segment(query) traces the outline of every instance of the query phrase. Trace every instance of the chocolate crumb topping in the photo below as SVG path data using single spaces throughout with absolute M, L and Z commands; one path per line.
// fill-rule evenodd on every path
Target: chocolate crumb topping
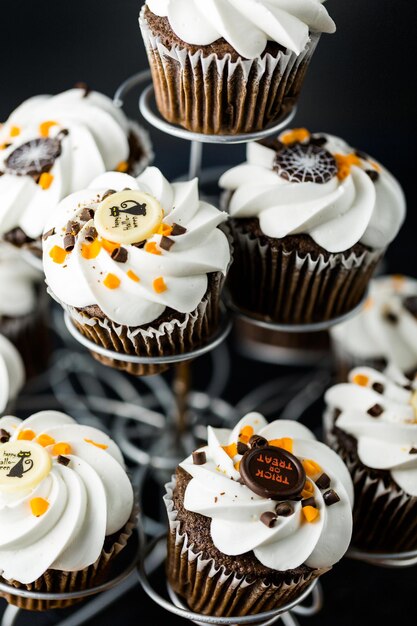
M 64 465 L 64 466 L 68 466 L 70 462 L 70 459 L 62 455 L 59 455 L 57 458 L 58 463 Z
M 384 411 L 383 407 L 381 405 L 377 404 L 375 404 L 369 409 L 368 409 L 367 413 L 372 417 L 376 418 L 380 416 Z

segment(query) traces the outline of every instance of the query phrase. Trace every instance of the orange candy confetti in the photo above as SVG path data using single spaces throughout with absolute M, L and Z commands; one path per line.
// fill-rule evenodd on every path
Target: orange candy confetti
M 111 273 L 107 274 L 107 275 L 103 281 L 104 286 L 105 286 L 109 289 L 115 289 L 119 287 L 121 282 L 119 278 L 115 275 Z
M 48 501 L 43 498 L 39 497 L 30 500 L 30 505 L 32 513 L 35 517 L 39 517 L 45 514 L 49 507 L 49 505 Z
M 308 480 L 306 480 L 304 486 L 302 493 L 302 498 L 307 498 L 311 497 L 314 492 L 314 488 L 312 483 Z
M 41 136 L 41 137 L 46 138 L 49 136 L 49 132 L 52 127 L 57 125 L 57 122 L 53 121 L 45 121 L 39 125 L 39 132 Z
M 44 190 L 45 190 L 49 189 L 54 179 L 54 176 L 48 172 L 43 172 L 40 177 L 38 183 L 40 187 Z
M 361 374 L 355 374 L 352 381 L 355 384 L 365 387 L 367 386 L 369 382 L 369 378 L 365 375 Z
M 339 180 L 343 180 L 349 176 L 353 165 L 360 166 L 360 158 L 353 153 L 347 155 L 337 154 L 334 155 L 337 164 L 338 170 L 338 175 Z
M 129 167 L 129 165 L 127 161 L 122 161 L 117 165 L 116 170 L 117 171 L 122 173 L 126 173 L 128 171 Z
M 140 282 L 140 278 L 131 270 L 130 269 L 127 273 L 127 275 L 132 281 L 136 282 Z
M 239 438 L 246 438 L 249 440 L 252 435 L 254 434 L 254 430 L 252 426 L 248 425 L 247 425 L 243 427 L 239 435 Z
M 271 440 L 269 441 L 269 445 L 281 448 L 291 453 L 292 453 L 293 449 L 293 442 L 292 438 L 283 437 L 285 438 Z
M 49 253 L 50 258 L 56 263 L 59 264 L 63 264 L 67 256 L 67 252 L 62 248 L 58 246 L 53 246 Z
M 303 512 L 305 518 L 308 523 L 312 523 L 318 519 L 319 517 L 319 511 L 317 508 L 310 506 L 306 506 L 302 508 L 302 514 Z
M 307 476 L 311 477 L 315 476 L 320 473 L 322 473 L 322 469 L 320 465 L 314 461 L 310 459 L 305 459 L 307 460 L 302 461 L 302 464 L 307 475 Z
M 153 288 L 156 293 L 162 293 L 167 290 L 167 287 L 165 282 L 163 278 L 161 277 L 157 277 L 153 282 Z
M 145 251 L 149 253 L 157 255 L 161 255 L 161 254 L 160 250 L 158 250 L 156 242 L 148 242 L 145 246 Z
M 37 443 L 43 447 L 46 447 L 55 444 L 55 440 L 53 438 L 46 434 L 42 434 L 36 439 L 36 443 Z
M 98 448 L 103 450 L 107 450 L 109 445 L 101 444 L 90 439 L 86 439 L 86 437 L 84 440 L 85 442 L 94 446 Z
M 173 227 L 167 224 L 161 223 L 156 231 L 156 233 L 161 235 L 164 236 L 168 236 L 172 233 Z
M 240 461 L 237 461 L 234 465 L 234 469 L 237 471 L 241 470 L 240 469 Z
M 305 128 L 297 128 L 299 129 L 294 129 L 286 132 L 281 135 L 280 140 L 283 144 L 287 145 L 292 144 L 298 142 L 302 142 L 309 139 L 311 135 L 309 131 Z
M 20 135 L 21 131 L 21 129 L 20 128 L 16 126 L 12 126 L 10 130 L 10 136 L 12 137 L 16 137 Z
M 24 440 L 31 441 L 36 437 L 36 433 L 32 430 L 28 429 L 20 432 L 17 437 L 18 440 Z
M 233 459 L 237 454 L 237 445 L 236 443 L 232 443 L 232 444 L 226 446 L 222 446 L 223 449 L 229 457 Z
M 82 244 L 81 250 L 81 254 L 84 259 L 90 260 L 96 258 L 100 252 L 102 247 L 102 245 L 97 239 L 90 244 Z
M 65 442 L 60 442 L 56 444 L 55 444 L 52 449 L 52 454 L 53 456 L 68 455 L 72 453 L 72 450 L 71 445 Z
M 120 248 L 120 244 L 109 241 L 105 239 L 102 239 L 101 242 L 102 247 L 110 254 L 116 249 Z

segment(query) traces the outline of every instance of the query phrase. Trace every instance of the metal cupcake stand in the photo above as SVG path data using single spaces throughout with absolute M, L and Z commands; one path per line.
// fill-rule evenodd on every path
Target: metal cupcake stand
M 230 375 L 230 356 L 224 342 L 231 330 L 233 317 L 238 317 L 255 326 L 273 331 L 313 333 L 324 330 L 355 315 L 362 308 L 363 302 L 347 315 L 318 324 L 290 326 L 262 322 L 229 305 L 223 311 L 219 328 L 204 346 L 191 352 L 168 357 L 142 357 L 117 353 L 103 348 L 90 341 L 75 328 L 67 314 L 64 318 L 55 310 L 52 329 L 64 345 L 55 354 L 50 370 L 30 384 L 23 402 L 32 410 L 40 410 L 52 404 L 78 414 L 85 423 L 106 428 L 135 467 L 132 478 L 140 500 L 151 470 L 161 486 L 168 479 L 180 461 L 205 439 L 206 427 L 209 423 L 225 427 L 231 426 L 246 412 L 259 409 L 286 419 L 300 419 L 308 408 L 318 400 L 331 381 L 331 373 L 323 367 L 305 375 L 291 374 L 269 382 L 249 392 L 234 408 L 221 398 Z M 0 593 L 21 599 L 67 603 L 97 596 L 58 623 L 58 626 L 80 626 L 113 603 L 139 583 L 150 598 L 166 611 L 196 624 L 269 626 L 281 620 L 285 626 L 299 626 L 296 616 L 309 617 L 319 612 L 322 605 L 322 592 L 320 582 L 315 580 L 297 599 L 275 610 L 241 617 L 219 617 L 191 612 L 169 586 L 160 590 L 150 577 L 163 564 L 166 554 L 166 528 L 160 517 L 144 514 L 139 524 L 136 546 L 128 548 L 130 557 L 105 583 L 84 591 L 60 594 L 51 594 L 21 590 L 0 581 Z M 203 169 L 203 144 L 242 144 L 276 135 L 289 125 L 296 113 L 295 109 L 278 123 L 263 131 L 244 135 L 205 135 L 191 132 L 166 122 L 156 110 L 150 72 L 146 70 L 127 79 L 116 92 L 113 102 L 121 108 L 130 90 L 142 87 L 139 103 L 140 114 L 154 127 L 167 134 L 190 142 L 190 159 L 188 173 L 183 179 L 198 177 L 203 186 L 217 181 L 224 168 Z M 114 361 L 144 365 L 173 366 L 174 374 L 172 389 L 161 375 L 136 379 L 97 363 L 82 352 L 86 347 L 90 352 Z M 351 548 L 348 554 L 350 558 L 385 567 L 406 567 L 417 564 L 417 552 L 400 554 L 369 554 Z M 192 390 L 190 370 L 192 361 L 200 357 L 211 358 L 212 376 L 204 391 Z M 10 603 L 3 615 L 0 626 L 16 626 L 21 609 Z M 303 604 L 311 596 L 310 605 Z M 40 267 L 35 259 L 31 264 Z

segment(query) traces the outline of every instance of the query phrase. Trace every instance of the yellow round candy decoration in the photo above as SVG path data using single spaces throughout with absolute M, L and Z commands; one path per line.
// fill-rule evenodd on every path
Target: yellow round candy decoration
M 10 441 L 0 446 L 0 493 L 11 493 L 34 489 L 49 473 L 52 465 L 50 456 L 46 450 L 38 444 L 28 441 L 21 440 L 17 441 Z
M 99 235 L 106 240 L 120 244 L 131 244 L 141 242 L 153 235 L 162 222 L 163 216 L 163 209 L 157 199 L 146 193 L 136 190 L 127 190 L 109 195 L 97 208 L 94 218 L 94 225 Z

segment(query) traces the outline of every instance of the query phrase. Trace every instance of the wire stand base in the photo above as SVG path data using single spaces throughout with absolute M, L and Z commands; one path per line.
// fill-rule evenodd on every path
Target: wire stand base
M 417 550 L 400 553 L 373 553 L 367 552 L 351 547 L 347 552 L 346 557 L 373 565 L 381 567 L 394 569 L 411 567 L 417 565 Z

